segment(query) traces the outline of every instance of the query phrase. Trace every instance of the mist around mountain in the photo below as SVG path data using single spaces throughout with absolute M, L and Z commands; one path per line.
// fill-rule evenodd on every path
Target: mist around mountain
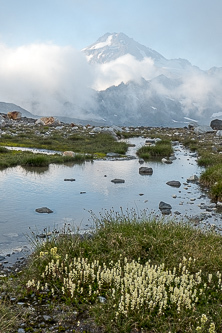
M 123 125 L 174 126 L 182 126 L 191 120 L 195 120 L 202 124 L 209 124 L 210 120 L 215 114 L 220 116 L 222 109 L 222 101 L 220 90 L 222 87 L 222 68 L 213 68 L 208 71 L 204 71 L 193 65 L 186 59 L 172 59 L 168 60 L 157 52 L 136 42 L 132 39 L 122 33 L 106 34 L 97 40 L 98 41 L 87 48 L 83 49 L 89 62 L 99 74 L 95 86 L 97 89 L 97 114 L 109 123 Z
M 15 110 L 14 104 L 36 116 L 53 116 L 75 122 L 130 126 L 185 126 L 191 119 L 203 124 L 209 124 L 213 117 L 222 118 L 222 68 L 213 67 L 207 71 L 202 70 L 185 59 L 167 59 L 156 51 L 135 41 L 131 38 L 122 33 L 107 33 L 90 46 L 85 48 L 81 52 L 75 50 L 71 47 L 62 47 L 52 44 L 33 44 L 15 49 L 11 49 L 4 45 L 0 44 L 0 62 L 5 65 L 0 67 L 0 101 L 9 101 L 13 104 L 7 109 L 4 104 L 6 112 Z M 0 106 L 3 110 L 2 102 Z

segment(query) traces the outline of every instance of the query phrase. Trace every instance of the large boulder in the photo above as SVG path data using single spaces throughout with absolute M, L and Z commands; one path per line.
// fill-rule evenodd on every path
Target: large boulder
M 200 134 L 211 133 L 215 131 L 209 126 L 198 126 L 194 128 L 194 133 L 198 135 Z
M 211 121 L 210 126 L 212 129 L 217 130 L 222 130 L 222 120 L 216 119 L 215 119 Z
M 7 115 L 8 118 L 13 120 L 17 120 L 21 119 L 22 114 L 20 113 L 22 112 L 16 111 L 10 111 L 12 112 L 8 112 Z
M 54 125 L 58 126 L 60 123 L 60 121 L 53 117 L 43 117 L 39 119 L 35 122 L 35 124 L 46 125 L 46 126 L 49 125 Z

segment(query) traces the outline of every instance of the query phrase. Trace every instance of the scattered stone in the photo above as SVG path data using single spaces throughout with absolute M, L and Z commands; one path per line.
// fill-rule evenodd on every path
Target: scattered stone
M 176 158 L 174 154 L 169 157 L 169 161 L 177 160 L 176 159 Z
M 4 260 L 6 258 L 4 256 L 0 256 L 0 261 Z
M 116 184 L 121 183 L 125 183 L 125 180 L 121 179 L 114 179 L 110 181 Z
M 197 182 L 199 179 L 197 175 L 193 175 L 187 179 L 187 182 Z
M 65 151 L 64 153 L 63 151 L 63 156 L 65 156 L 74 157 L 75 155 L 76 154 L 72 151 Z
M 218 130 L 216 133 L 216 136 L 221 137 L 222 135 L 222 130 Z
M 39 119 L 35 122 L 35 124 L 46 125 L 52 125 L 56 126 L 60 125 L 60 121 L 53 117 L 43 117 Z
M 181 185 L 182 184 L 178 181 L 172 180 L 173 181 L 168 181 L 166 184 L 170 186 L 179 188 Z
M 49 213 L 47 214 L 52 213 L 54 212 L 50 209 L 46 207 L 41 207 L 43 208 L 37 208 L 35 211 L 39 213 Z
M 106 302 L 106 298 L 102 296 L 98 296 L 99 302 L 101 303 L 105 303 Z
M 172 160 L 169 160 L 165 158 L 162 158 L 161 162 L 162 160 L 162 163 L 168 164 L 172 164 Z
M 222 130 L 222 120 L 216 119 L 215 119 L 211 121 L 210 126 L 212 129 L 217 130 Z
M 171 214 L 172 205 L 171 207 L 171 205 L 166 203 L 162 201 L 159 203 L 159 210 L 160 208 L 161 212 L 163 215 L 167 215 Z
M 85 191 L 81 191 L 80 194 L 85 194 L 86 192 Z
M 76 180 L 73 178 L 65 178 L 64 181 L 71 181 L 72 182 Z
M 143 158 L 139 158 L 139 163 L 142 164 L 145 162 Z
M 145 141 L 145 145 L 151 145 L 156 143 L 155 139 L 146 139 Z
M 144 175 L 152 175 L 153 173 L 153 169 L 148 167 L 140 167 L 139 170 L 139 174 Z

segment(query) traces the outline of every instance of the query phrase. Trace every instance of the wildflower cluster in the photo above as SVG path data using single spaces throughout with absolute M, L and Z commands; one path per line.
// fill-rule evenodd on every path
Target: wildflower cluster
M 41 282 L 33 280 L 27 282 L 27 288 L 35 290 L 49 290 L 51 287 L 51 294 L 55 295 L 55 289 L 54 285 L 56 281 L 60 281 L 61 287 L 60 292 L 72 299 L 80 297 L 91 302 L 101 295 L 106 296 L 107 302 L 114 311 L 116 320 L 121 317 L 127 317 L 132 313 L 145 311 L 151 314 L 153 312 L 163 315 L 166 310 L 173 309 L 180 313 L 181 310 L 193 310 L 207 287 L 207 283 L 203 283 L 201 271 L 191 274 L 189 269 L 194 263 L 196 259 L 183 259 L 178 268 L 174 267 L 173 270 L 167 270 L 163 264 L 159 265 L 152 265 L 150 261 L 142 265 L 139 260 L 128 261 L 127 258 L 119 260 L 115 263 L 112 260 L 107 267 L 106 263 L 100 264 L 98 260 L 90 261 L 86 258 L 70 258 L 67 254 L 62 262 L 57 253 L 57 248 L 51 248 L 49 256 L 49 260 L 46 265 L 41 277 Z M 217 273 L 218 285 L 221 289 L 221 274 Z M 210 274 L 207 282 L 212 283 L 212 277 Z M 43 257 L 42 252 L 39 257 Z M 210 332 L 214 332 L 212 327 Z
M 201 326 L 199 326 L 196 328 L 196 332 L 202 333 L 200 332 L 206 332 L 206 324 L 208 321 L 208 319 L 206 315 L 204 314 L 203 314 L 200 320 L 201 324 Z M 209 333 L 213 333 L 217 332 L 215 330 L 215 325 L 212 321 L 212 323 L 210 323 L 209 328 L 207 332 Z

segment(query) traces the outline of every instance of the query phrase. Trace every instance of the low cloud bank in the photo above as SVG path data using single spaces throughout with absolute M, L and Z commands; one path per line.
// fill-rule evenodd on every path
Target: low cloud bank
M 82 116 L 82 109 L 87 109 L 93 102 L 93 93 L 91 88 L 93 81 L 93 76 L 92 71 L 83 54 L 70 47 L 62 47 L 52 44 L 35 44 L 14 48 L 9 48 L 1 43 L 0 48 L 0 100 L 17 104 L 35 114 L 42 115 L 50 114 L 57 115 Z
M 126 83 L 132 80 L 142 84 L 142 78 L 151 82 L 152 89 L 147 91 L 147 100 L 155 93 L 161 94 L 170 98 L 179 100 L 182 104 L 185 115 L 195 117 L 191 110 L 195 110 L 197 116 L 201 117 L 202 113 L 206 117 L 206 110 L 215 106 L 216 113 L 222 109 L 222 69 L 213 69 L 207 72 L 202 71 L 196 67 L 191 66 L 187 69 L 170 68 L 157 66 L 152 59 L 148 58 L 139 61 L 129 54 L 123 56 L 113 61 L 103 64 L 89 65 L 84 54 L 71 47 L 62 47 L 50 44 L 33 44 L 16 48 L 10 48 L 0 43 L 0 101 L 14 103 L 37 115 L 60 115 L 78 118 L 96 118 L 96 90 L 104 90 L 113 85 L 118 85 L 122 82 Z M 156 79 L 159 75 L 164 75 L 170 79 L 172 84 L 169 85 Z M 131 91 L 132 101 L 137 99 L 136 95 Z

